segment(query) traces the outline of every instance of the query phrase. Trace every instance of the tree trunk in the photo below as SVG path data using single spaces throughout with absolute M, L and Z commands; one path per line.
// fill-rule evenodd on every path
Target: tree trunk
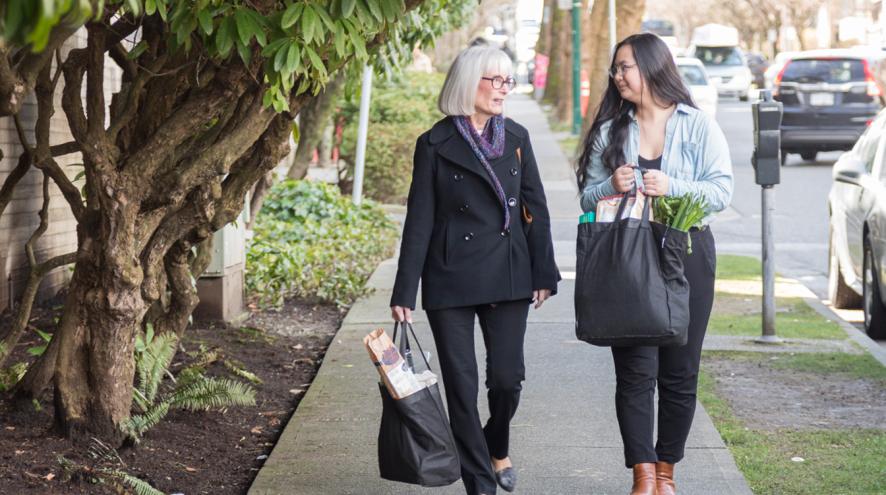
M 147 307 L 141 295 L 142 274 L 137 254 L 125 248 L 132 245 L 125 239 L 127 228 L 132 229 L 135 224 L 134 212 L 127 216 L 127 208 L 120 208 L 117 221 L 131 216 L 127 224 L 110 219 L 107 223 L 116 227 L 121 235 L 113 235 L 103 240 L 86 235 L 82 226 L 77 230 L 81 238 L 77 264 L 70 285 L 61 322 L 61 339 L 54 380 L 55 390 L 56 424 L 61 433 L 77 442 L 95 436 L 117 444 L 124 439 L 120 427 L 130 414 L 134 373 L 133 349 L 136 335 Z
M 346 70 L 341 70 L 327 85 L 325 89 L 316 97 L 309 101 L 299 113 L 299 139 L 294 158 L 287 175 L 290 179 L 302 179 L 306 176 L 308 168 L 312 160 L 314 151 L 320 142 L 324 131 L 330 120 L 333 108 L 338 99 L 346 78 Z
M 559 32 L 562 26 L 562 11 L 558 9 L 555 3 L 552 5 L 550 25 L 549 50 L 547 54 L 549 57 L 549 65 L 547 69 L 546 87 L 544 92 L 543 101 L 550 104 L 557 104 L 560 97 L 562 81 L 560 79 L 560 71 L 559 67 L 563 63 L 561 54 L 563 49 L 561 42 L 562 37 Z
M 246 229 L 253 229 L 259 212 L 267 194 L 273 185 L 274 175 L 274 171 L 268 173 L 258 181 L 253 190 L 250 199 L 249 221 L 247 222 Z
M 608 17 L 608 2 L 602 1 L 596 1 L 593 6 L 590 23 L 592 31 L 597 34 L 583 47 L 591 55 L 593 62 L 590 73 L 590 96 L 589 107 L 583 122 L 583 132 L 587 132 L 593 122 L 595 114 L 609 83 L 609 78 L 607 72 L 611 64 L 610 39 Z M 640 32 L 643 14 L 645 10 L 645 0 L 620 0 L 616 5 L 616 40 L 620 41 L 632 34 Z
M 560 48 L 555 55 L 562 60 L 558 67 L 560 86 L 560 90 L 557 101 L 556 112 L 556 117 L 559 122 L 564 123 L 571 123 L 572 97 L 572 59 L 573 55 L 572 42 L 572 14 L 570 9 L 561 11 L 561 20 L 558 31 L 559 37 L 558 43 Z

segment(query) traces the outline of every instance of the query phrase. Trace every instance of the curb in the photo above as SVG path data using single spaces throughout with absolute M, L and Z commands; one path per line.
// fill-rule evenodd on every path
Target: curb
M 803 298 L 806 303 L 820 314 L 830 320 L 834 321 L 846 332 L 850 339 L 862 346 L 865 349 L 879 362 L 886 367 L 886 349 L 882 348 L 877 342 L 838 315 L 817 298 Z

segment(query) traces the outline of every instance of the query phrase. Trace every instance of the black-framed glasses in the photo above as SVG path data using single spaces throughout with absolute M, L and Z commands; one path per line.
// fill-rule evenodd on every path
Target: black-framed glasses
M 491 81 L 492 89 L 500 89 L 506 85 L 509 90 L 513 90 L 516 85 L 516 80 L 512 77 L 504 78 L 500 76 L 493 77 L 481 77 L 482 80 L 487 80 Z
M 621 64 L 619 65 L 615 65 L 610 68 L 608 72 L 609 77 L 614 79 L 617 75 L 621 74 L 623 77 L 626 72 L 629 69 L 636 67 L 637 64 Z

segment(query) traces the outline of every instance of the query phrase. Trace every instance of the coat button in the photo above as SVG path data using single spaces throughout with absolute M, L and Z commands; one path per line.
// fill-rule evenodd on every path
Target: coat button
M 456 173 L 453 175 L 453 179 L 456 181 L 460 181 L 464 178 L 463 174 L 459 173 Z
M 500 232 L 500 234 L 502 237 L 506 237 L 509 236 L 510 233 L 509 230 L 504 230 Z
M 512 197 L 508 199 L 507 203 L 509 207 L 515 207 L 517 203 L 516 199 Z
M 469 241 L 474 237 L 474 233 L 472 232 L 471 232 L 464 235 L 464 239 L 465 241 Z
M 512 168 L 510 169 L 510 173 L 512 176 L 516 176 L 518 173 L 518 169 L 516 168 Z
M 465 212 L 469 209 L 469 205 L 466 203 L 459 207 L 459 211 L 461 212 Z

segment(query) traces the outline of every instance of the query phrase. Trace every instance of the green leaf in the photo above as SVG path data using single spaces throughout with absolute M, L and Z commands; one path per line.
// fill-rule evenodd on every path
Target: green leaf
M 148 47 L 146 40 L 142 40 L 132 48 L 127 55 L 127 59 L 133 60 L 137 59 Z
M 208 10 L 201 10 L 198 14 L 198 20 L 201 28 L 206 35 L 211 35 L 213 31 L 213 21 L 211 12 Z
M 344 24 L 348 31 L 349 32 L 351 41 L 359 58 L 364 59 L 369 58 L 366 50 L 365 41 L 362 35 L 351 22 L 345 20 Z
M 157 10 L 157 5 L 156 0 L 146 0 L 145 3 L 145 14 L 150 16 L 154 14 Z
M 283 15 L 281 21 L 281 27 L 286 30 L 296 23 L 304 7 L 304 3 L 296 3 L 288 6 Z
M 234 20 L 236 24 L 237 32 L 242 45 L 248 46 L 252 36 L 253 32 L 250 26 L 250 19 L 245 13 L 243 9 L 238 9 L 234 15 Z
M 342 17 L 350 17 L 355 7 L 356 0 L 342 0 Z
M 396 20 L 397 14 L 396 6 L 393 4 L 393 0 L 378 0 L 384 16 L 388 22 L 393 22 Z M 372 1 L 374 0 L 367 0 Z
M 273 60 L 273 67 L 276 72 L 281 72 L 286 63 L 287 54 L 287 50 L 285 47 L 281 47 L 276 53 Z
M 336 23 L 334 35 L 334 43 L 336 52 L 340 57 L 344 57 L 346 47 L 345 43 L 346 39 L 346 34 L 344 28 L 341 23 Z
M 251 56 L 252 56 L 250 47 L 237 42 L 235 43 L 238 53 L 240 57 L 243 61 L 246 66 L 250 65 L 251 60 Z
M 270 43 L 263 48 L 261 53 L 263 57 L 270 57 L 279 50 L 292 41 L 291 38 L 280 38 Z
M 301 17 L 302 19 L 302 27 L 304 39 L 306 44 L 309 44 L 314 37 L 313 35 L 316 23 L 317 23 L 317 15 L 311 7 L 311 6 L 307 4 Z
M 291 43 L 288 49 L 286 58 L 285 67 L 286 72 L 290 73 L 294 72 L 300 63 L 300 52 L 297 43 Z
M 161 17 L 162 18 L 164 22 L 168 21 L 168 8 L 166 2 L 166 0 L 158 0 L 157 7 Z
M 322 60 L 316 52 L 309 46 L 305 46 L 305 51 L 310 59 L 313 66 L 315 68 L 322 74 L 326 74 L 326 69 L 324 64 Z
M 381 22 L 384 21 L 384 16 L 380 6 L 376 0 L 364 0 L 368 8 L 377 21 Z
M 141 9 L 140 2 L 137 0 L 126 0 L 126 5 L 131 12 L 137 17 L 140 13 Z
M 233 24 L 234 22 L 231 17 L 227 17 L 221 23 L 216 33 L 216 44 L 219 54 L 222 58 L 227 58 L 233 45 L 233 31 L 235 28 Z
M 329 31 L 334 31 L 335 27 L 335 24 L 332 19 L 327 12 L 325 8 L 321 5 L 313 5 L 312 8 L 319 16 Z

